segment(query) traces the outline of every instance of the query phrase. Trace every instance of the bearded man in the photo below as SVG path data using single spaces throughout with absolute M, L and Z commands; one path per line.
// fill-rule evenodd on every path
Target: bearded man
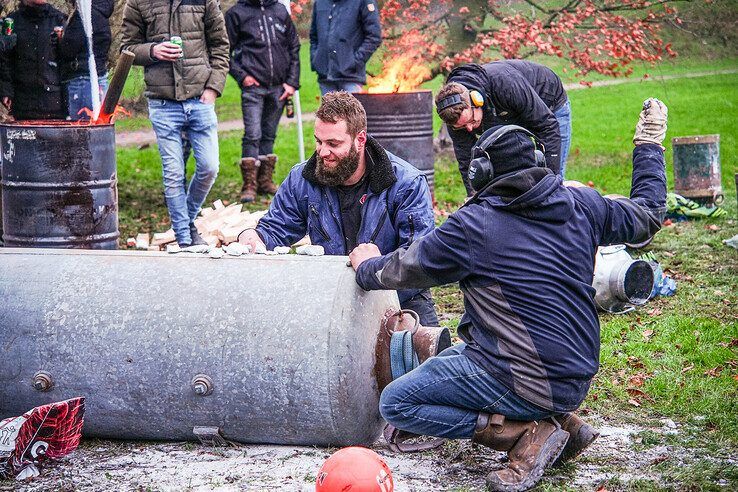
M 417 239 L 431 232 L 435 228 L 431 197 L 425 176 L 413 166 L 382 148 L 377 141 L 367 135 L 366 113 L 360 102 L 347 91 L 327 92 L 316 114 L 314 137 L 316 150 L 309 160 L 294 166 L 276 193 L 268 211 L 255 229 L 246 229 L 239 236 L 239 243 L 250 245 L 253 252 L 260 244 L 270 250 L 278 246 L 289 246 L 308 234 L 313 245 L 322 245 L 327 255 L 348 255 L 358 244 L 373 243 L 384 255 L 408 246 Z M 401 308 L 416 311 L 423 326 L 439 326 L 432 298 L 428 289 L 398 290 Z

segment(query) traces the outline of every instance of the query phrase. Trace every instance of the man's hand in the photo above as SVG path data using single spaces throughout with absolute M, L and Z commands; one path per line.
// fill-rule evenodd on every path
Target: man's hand
M 282 85 L 284 90 L 283 94 L 280 96 L 279 100 L 281 101 L 286 99 L 294 94 L 296 89 L 288 84 L 284 83 Z
M 2 100 L 2 104 L 6 107 L 8 111 L 11 111 L 12 107 L 12 99 L 9 97 L 3 97 Z
M 659 145 L 663 148 L 662 143 L 664 139 L 667 128 L 667 123 L 668 109 L 662 102 L 654 98 L 648 98 L 644 103 L 634 134 L 633 141 L 635 145 L 639 145 L 649 143 Z
M 248 75 L 243 79 L 242 83 L 242 86 L 245 87 L 256 86 L 260 86 L 260 84 L 253 76 Z
M 152 57 L 159 60 L 173 62 L 178 60 L 182 54 L 182 48 L 174 43 L 168 42 L 164 42 L 153 45 L 151 52 Z
M 214 104 L 215 101 L 217 97 L 217 93 L 214 89 L 206 88 L 203 92 L 200 98 L 200 102 L 204 104 Z
M 255 253 L 259 244 L 265 249 L 267 248 L 259 236 L 255 229 L 246 229 L 239 234 L 238 238 L 238 242 L 244 245 L 250 246 L 250 253 Z
M 381 253 L 378 247 L 372 243 L 361 243 L 349 255 L 352 267 L 357 270 L 361 263 L 369 259 L 381 256 Z

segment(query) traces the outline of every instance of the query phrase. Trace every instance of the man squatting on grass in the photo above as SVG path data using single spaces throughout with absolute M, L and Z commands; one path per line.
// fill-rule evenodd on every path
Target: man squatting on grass
M 327 92 L 316 112 L 315 129 L 316 151 L 308 161 L 294 166 L 276 193 L 267 213 L 254 229 L 245 229 L 239 236 L 239 242 L 250 245 L 253 252 L 259 246 L 271 249 L 277 246 L 289 246 L 308 234 L 313 245 L 321 245 L 328 255 L 346 255 L 361 243 L 372 243 L 382 252 L 388 253 L 409 245 L 434 229 L 434 219 L 429 189 L 425 178 L 416 168 L 382 148 L 378 142 L 367 135 L 366 113 L 361 103 L 347 91 Z M 426 288 L 399 290 L 398 295 L 402 308 L 415 310 L 424 326 L 439 326 L 430 291 Z
M 555 174 L 534 156 L 535 147 L 526 129 L 509 130 L 499 138 L 490 137 L 495 128 L 485 132 L 473 150 L 474 157 L 491 161 L 490 180 L 440 227 L 409 245 L 383 256 L 374 244 L 361 244 L 349 255 L 363 289 L 418 289 L 460 281 L 466 310 L 457 329 L 464 342 L 448 349 L 388 385 L 381 394 L 380 409 L 384 418 L 398 429 L 412 433 L 472 441 L 509 454 L 508 467 L 487 475 L 488 489 L 496 491 L 524 490 L 537 484 L 545 469 L 559 457 L 566 459 L 578 455 L 598 434 L 573 413 L 581 405 L 599 365 L 600 335 L 592 284 L 595 252 L 600 245 L 643 242 L 659 230 L 665 210 L 666 185 L 662 142 L 666 131 L 667 108 L 657 99 L 646 100 L 634 136 L 632 187 L 630 198 L 608 199 L 589 188 L 566 188 Z
M 182 247 L 205 243 L 198 233 L 194 221 L 217 176 L 219 167 L 219 150 L 217 130 L 217 119 L 214 107 L 215 99 L 222 93 L 229 66 L 229 44 L 223 15 L 218 0 L 200 0 L 185 2 L 173 2 L 169 0 L 127 0 L 123 14 L 121 47 L 135 53 L 134 64 L 143 65 L 149 116 L 156 136 L 163 167 L 164 195 L 178 245 Z M 195 171 L 190 183 L 186 186 L 183 144 L 183 132 L 187 135 L 192 145 L 196 163 Z M 170 42 L 171 36 L 180 36 L 183 42 L 182 47 Z

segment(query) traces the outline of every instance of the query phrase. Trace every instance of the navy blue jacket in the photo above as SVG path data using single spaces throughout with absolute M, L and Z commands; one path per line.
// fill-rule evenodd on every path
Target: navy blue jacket
M 365 203 L 362 208 L 362 220 L 356 243 L 375 243 L 382 253 L 389 253 L 401 247 L 407 247 L 419 238 L 434 230 L 434 219 L 430 192 L 424 175 L 410 164 L 383 149 L 375 140 L 369 137 L 366 148 L 369 187 Z M 307 162 L 294 166 L 285 180 L 278 189 L 267 214 L 260 220 L 256 230 L 268 248 L 291 245 L 309 233 L 312 244 L 323 246 L 327 255 L 346 255 L 338 196 L 333 188 L 320 185 L 315 179 L 316 159 L 314 154 Z M 398 292 L 401 303 L 417 294 L 421 289 Z
M 447 82 L 456 82 L 471 90 L 475 90 L 484 96 L 483 117 L 482 124 L 473 132 L 449 128 L 461 174 L 469 195 L 472 190 L 467 178 L 468 166 L 471 159 L 471 150 L 480 134 L 493 126 L 513 124 L 524 127 L 534 133 L 545 148 L 546 165 L 557 174 L 560 168 L 560 154 L 561 140 L 558 122 L 553 113 L 567 101 L 567 96 L 560 79 L 553 71 L 542 65 L 522 60 L 502 60 L 482 65 L 470 64 L 458 67 L 450 73 Z
M 353 82 L 362 84 L 366 82 L 366 63 L 381 43 L 381 31 L 378 6 L 375 0 L 315 0 L 310 31 L 310 53 L 311 67 L 318 75 L 319 81 L 338 82 Z
M 225 21 L 231 49 L 230 72 L 241 88 L 245 77 L 250 74 L 263 86 L 271 87 L 286 83 L 295 88 L 299 88 L 300 63 L 299 56 L 300 44 L 296 28 L 286 8 L 276 0 L 241 0 L 226 12 Z
M 357 273 L 357 282 L 365 289 L 425 288 L 459 281 L 464 294 L 465 312 L 458 331 L 468 343 L 465 354 L 519 396 L 540 407 L 557 412 L 574 411 L 583 400 L 599 364 L 600 334 L 592 284 L 595 253 L 599 245 L 642 242 L 658 231 L 665 211 L 666 185 L 663 152 L 658 145 L 644 144 L 634 149 L 631 199 L 607 199 L 591 188 L 567 188 L 550 169 L 533 168 L 508 175 L 463 206 L 440 227 L 408 247 L 361 263 Z

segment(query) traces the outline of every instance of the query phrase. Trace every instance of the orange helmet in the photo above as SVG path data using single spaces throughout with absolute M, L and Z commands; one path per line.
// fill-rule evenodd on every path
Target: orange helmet
M 394 487 L 391 470 L 380 456 L 372 450 L 361 447 L 346 447 L 336 452 L 325 461 L 317 475 L 315 492 L 394 492 Z

